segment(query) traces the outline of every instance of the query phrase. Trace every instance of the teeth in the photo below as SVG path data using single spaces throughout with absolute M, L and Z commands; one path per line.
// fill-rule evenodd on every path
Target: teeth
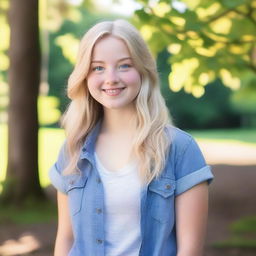
M 113 93 L 117 92 L 121 90 L 121 88 L 117 88 L 119 89 L 111 89 L 105 90 L 106 92 Z
M 116 96 L 120 94 L 121 94 L 121 92 L 126 88 L 117 88 L 113 89 L 103 89 L 103 90 L 107 95 L 112 96 Z

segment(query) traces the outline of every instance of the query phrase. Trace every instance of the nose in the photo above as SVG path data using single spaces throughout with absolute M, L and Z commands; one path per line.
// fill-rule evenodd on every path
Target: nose
M 106 73 L 106 75 L 105 80 L 106 84 L 110 85 L 114 85 L 119 83 L 119 79 L 118 72 L 114 69 L 108 69 Z

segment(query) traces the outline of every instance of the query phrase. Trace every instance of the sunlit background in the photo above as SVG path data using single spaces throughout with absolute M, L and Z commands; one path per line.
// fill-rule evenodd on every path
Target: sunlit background
M 11 202 L 0 202 L 0 255 L 52 255 L 56 229 L 55 191 L 50 185 L 48 170 L 56 160 L 59 149 L 65 137 L 64 132 L 59 126 L 59 120 L 69 101 L 65 94 L 67 80 L 75 62 L 79 41 L 89 27 L 101 20 L 123 18 L 128 20 L 139 29 L 156 59 L 161 82 L 161 90 L 171 114 L 175 125 L 191 133 L 197 140 L 208 162 L 212 167 L 216 179 L 210 187 L 209 231 L 206 240 L 206 256 L 256 255 L 256 203 L 255 199 L 256 189 L 255 183 L 256 177 L 256 31 L 256 0 L 217 0 L 213 1 L 195 0 L 174 0 L 170 1 L 150 0 L 91 1 L 77 0 L 39 0 L 39 20 L 41 55 L 41 78 L 38 98 L 39 138 L 38 161 L 40 185 L 48 198 L 42 202 L 26 199 L 18 204 Z M 8 74 L 10 66 L 9 54 L 10 40 L 10 30 L 8 15 L 11 1 L 3 0 L 0 4 L 0 183 L 0 199 L 9 183 L 8 174 L 8 108 L 10 94 Z

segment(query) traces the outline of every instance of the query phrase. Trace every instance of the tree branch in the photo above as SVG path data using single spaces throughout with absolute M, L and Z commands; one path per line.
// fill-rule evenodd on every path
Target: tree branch
M 214 17 L 212 17 L 208 20 L 205 22 L 208 24 L 213 22 L 222 17 L 235 10 L 235 8 L 230 8 L 232 9 L 227 9 L 227 10 Z
M 251 14 L 249 13 L 251 12 L 245 13 L 244 13 L 238 10 L 234 10 L 234 12 L 236 12 L 238 14 L 242 15 L 244 17 L 248 18 L 248 20 L 249 20 L 255 25 L 256 24 L 256 20 L 254 20 Z

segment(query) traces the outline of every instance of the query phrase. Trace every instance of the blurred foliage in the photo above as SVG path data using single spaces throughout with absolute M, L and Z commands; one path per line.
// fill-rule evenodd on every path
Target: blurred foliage
M 170 91 L 168 84 L 168 78 L 170 70 L 170 66 L 167 61 L 170 57 L 170 53 L 165 50 L 159 54 L 157 59 L 158 69 L 162 83 L 161 88 L 164 98 L 173 118 L 174 124 L 181 128 L 188 129 L 200 129 L 230 127 L 234 127 L 239 126 L 240 117 L 234 109 L 233 109 L 229 99 L 232 94 L 232 90 L 229 88 L 224 86 L 219 79 L 214 82 L 209 84 L 205 89 L 205 93 L 202 97 L 198 98 L 193 97 L 193 95 L 187 93 L 182 89 L 178 92 Z
M 0 2 L 0 25 L 1 23 L 0 29 L 0 33 L 1 37 L 0 44 L 0 82 L 2 81 L 6 81 L 6 70 L 8 70 L 9 66 L 9 59 L 7 56 L 7 51 L 9 47 L 10 35 L 10 30 L 7 21 L 7 13 L 9 6 L 9 1 L 5 0 L 1 1 Z
M 242 116 L 241 126 L 256 126 L 256 28 L 256 0 L 250 0 L 179 0 L 157 0 L 153 1 L 145 0 L 137 0 L 142 4 L 142 8 L 136 11 L 134 17 L 134 24 L 139 27 L 144 38 L 148 41 L 155 56 L 166 48 L 170 54 L 168 61 L 171 67 L 168 73 L 168 83 L 171 90 L 180 94 L 180 100 L 187 103 L 182 108 L 174 95 L 169 102 L 175 100 L 177 107 L 173 105 L 171 109 L 181 108 L 177 116 L 178 120 L 182 114 L 184 123 L 200 118 L 205 122 L 208 117 L 214 124 L 220 117 L 225 124 L 225 118 L 234 116 L 235 112 Z M 183 91 L 199 98 L 208 92 L 208 104 L 203 104 L 205 109 L 201 109 L 203 100 L 199 100 L 190 106 Z M 220 88 L 219 84 L 223 84 L 230 89 L 228 95 Z M 214 82 L 216 90 L 207 88 Z M 200 107 L 201 111 L 195 112 L 196 108 Z M 186 105 L 193 108 L 186 110 Z
M 233 96 L 232 95 L 231 101 L 235 110 L 239 113 L 241 114 L 241 126 L 244 127 L 256 127 L 256 94 L 251 92 L 248 94 L 243 90 L 236 92 Z
M 49 96 L 39 96 L 38 101 L 38 112 L 39 122 L 40 126 L 44 126 L 49 125 L 56 123 L 60 119 L 61 113 L 59 109 L 58 110 L 59 104 L 59 100 L 57 97 Z
M 73 21 L 79 21 L 80 13 L 78 9 L 71 5 L 65 0 L 42 0 L 38 2 L 40 5 L 39 12 L 39 16 L 40 28 L 44 30 L 54 31 L 58 30 L 62 23 L 64 19 L 69 19 Z M 0 33 L 1 37 L 0 46 L 0 66 L 1 74 L 0 81 L 6 81 L 6 72 L 9 66 L 9 59 L 7 55 L 7 51 L 9 47 L 10 39 L 10 31 L 7 19 L 7 15 L 9 7 L 9 0 L 2 0 L 0 3 Z
M 231 1 L 213 0 L 185 0 L 181 1 L 173 0 L 158 0 L 154 1 L 138 0 L 144 6 L 135 12 L 135 21 L 140 27 L 142 34 L 146 38 L 155 54 L 166 48 L 172 55 L 169 60 L 172 65 L 172 71 L 169 77 L 169 82 L 170 86 L 173 91 L 179 91 L 182 87 L 187 92 L 191 93 L 196 97 L 202 96 L 205 90 L 204 86 L 213 81 L 219 77 L 225 85 L 233 89 L 239 89 L 241 85 L 247 87 L 249 84 L 248 79 L 255 76 L 256 68 L 256 61 L 255 57 L 256 45 L 256 0 L 235 0 Z M 256 84 L 254 84 L 254 91 L 256 91 Z M 177 3 L 183 4 L 178 7 Z
M 239 220 L 232 223 L 230 227 L 231 235 L 229 239 L 215 243 L 214 246 L 220 248 L 240 248 L 247 249 L 245 248 L 252 249 L 256 249 L 256 216 L 248 216 L 250 217 L 245 217 Z
M 47 187 L 50 183 L 49 176 L 48 174 L 50 169 L 52 165 L 56 160 L 58 156 L 59 151 L 65 139 L 65 134 L 63 129 L 49 128 L 40 128 L 39 131 L 39 171 L 40 183 L 42 187 Z
M 7 159 L 7 150 L 8 152 L 7 145 L 7 125 L 3 124 L 0 123 L 0 142 L 1 140 L 0 147 L 1 156 L 0 167 L 0 193 L 1 193 L 3 188 L 3 184 L 2 184 L 4 180 L 6 175 Z
M 255 15 L 256 1 L 237 0 L 227 1 L 199 0 L 195 1 L 189 0 L 177 1 L 157 0 L 153 1 L 137 0 L 143 7 L 136 11 L 133 20 L 134 24 L 139 27 L 144 38 L 148 41 L 153 52 L 158 58 L 158 64 L 162 82 L 162 90 L 172 114 L 177 125 L 184 128 L 235 127 L 240 125 L 239 119 L 244 126 L 256 126 L 256 103 L 255 58 L 256 54 L 255 45 L 256 36 L 255 25 Z M 65 92 L 68 76 L 72 71 L 76 56 L 79 40 L 88 28 L 97 22 L 104 19 L 114 19 L 119 17 L 109 14 L 98 12 L 97 3 L 92 1 L 81 1 L 80 5 L 73 5 L 67 0 L 40 0 L 40 19 L 42 54 L 42 82 L 48 86 L 40 90 L 41 100 L 39 99 L 39 112 L 41 124 L 45 125 L 56 124 L 57 119 L 60 115 L 57 108 L 63 112 L 69 102 Z M 0 122 L 6 120 L 6 108 L 8 101 L 8 90 L 6 90 L 6 71 L 9 65 L 7 54 L 10 33 L 6 18 L 9 1 L 0 1 L 0 31 L 3 39 L 0 43 L 0 84 Z M 59 98 L 59 103 L 51 98 L 46 99 L 46 95 Z M 200 98 L 195 99 L 190 94 Z M 168 84 L 172 90 L 170 92 Z
M 58 46 L 62 49 L 62 53 L 65 58 L 71 63 L 74 64 L 76 59 L 76 55 L 78 50 L 79 44 L 79 40 L 69 33 L 66 34 L 61 36 L 58 36 L 55 41 L 57 46 Z
M 0 74 L 0 123 L 8 122 L 7 121 L 7 114 L 6 109 L 9 101 L 8 94 L 8 86 L 7 84 L 2 77 L 2 74 Z
M 64 20 L 70 20 L 77 23 L 81 18 L 79 9 L 69 3 L 65 0 L 46 0 L 39 1 L 40 6 L 39 11 L 39 20 L 41 32 L 41 45 L 43 65 L 42 70 L 42 82 L 46 82 L 43 80 L 48 78 L 48 56 L 49 52 L 48 45 L 48 31 L 58 31 Z M 10 31 L 7 19 L 7 14 L 9 7 L 9 0 L 0 1 L 0 32 L 1 36 L 0 47 L 0 71 L 1 69 L 0 78 L 0 123 L 7 122 L 8 89 L 7 78 L 7 73 L 9 66 L 8 50 L 10 41 Z M 57 109 L 59 105 L 59 100 L 56 98 L 46 96 L 45 92 L 42 93 L 38 100 L 39 121 L 41 125 L 50 125 L 56 123 L 59 119 L 60 115 L 60 111 Z M 44 76 L 45 72 L 47 76 Z
M 75 7 L 77 6 L 72 5 L 66 0 L 40 0 L 39 2 L 40 4 L 39 9 L 40 13 L 39 17 L 40 23 L 40 28 L 46 30 L 51 31 L 55 31 L 59 30 L 59 29 L 63 23 L 63 20 L 66 19 L 70 20 L 74 22 L 79 22 L 81 18 L 81 15 L 79 9 Z

